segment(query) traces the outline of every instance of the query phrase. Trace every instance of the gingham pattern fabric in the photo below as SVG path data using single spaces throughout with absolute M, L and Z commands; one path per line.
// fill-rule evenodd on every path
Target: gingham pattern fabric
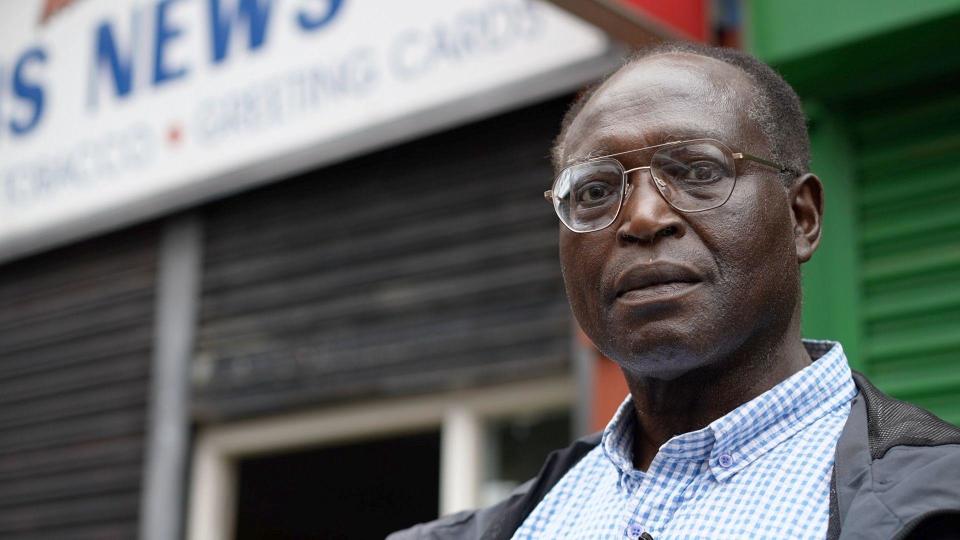
M 835 447 L 857 391 L 841 345 L 829 341 L 804 341 L 814 363 L 702 429 L 673 437 L 660 448 L 646 473 L 632 467 L 632 437 L 637 424 L 629 395 L 604 431 L 601 442 L 561 479 L 515 532 L 513 539 L 609 539 L 626 538 L 681 539 L 825 539 L 828 522 L 830 485 Z

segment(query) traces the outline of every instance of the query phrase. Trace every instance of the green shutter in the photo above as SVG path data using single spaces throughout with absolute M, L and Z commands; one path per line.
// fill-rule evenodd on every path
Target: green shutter
M 857 163 L 856 201 L 860 283 L 862 348 L 860 365 L 879 387 L 895 396 L 919 404 L 954 424 L 960 424 L 960 98 L 946 89 L 931 96 L 929 87 L 923 99 L 909 100 L 895 99 L 902 104 L 874 104 L 869 112 L 853 115 L 851 125 Z

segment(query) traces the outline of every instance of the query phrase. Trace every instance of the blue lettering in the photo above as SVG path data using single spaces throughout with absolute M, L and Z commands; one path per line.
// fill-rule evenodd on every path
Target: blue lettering
M 342 6 L 344 0 L 319 0 L 319 3 L 324 4 L 326 9 L 318 13 L 309 13 L 303 9 L 298 12 L 297 19 L 298 24 L 303 30 L 310 31 L 316 30 L 328 24 L 336 15 Z
M 222 12 L 221 0 L 209 0 L 209 6 L 211 22 L 212 50 L 212 59 L 214 63 L 221 63 L 227 58 L 231 31 L 234 18 L 244 18 L 248 22 L 249 30 L 249 49 L 254 50 L 262 46 L 266 38 L 267 25 L 272 4 L 272 0 L 238 0 L 237 11 L 234 17 L 225 18 Z
M 183 77 L 187 72 L 186 67 L 170 68 L 164 64 L 166 44 L 183 33 L 181 28 L 170 26 L 168 19 L 168 10 L 175 0 L 162 0 L 157 4 L 155 18 L 153 80 L 154 84 L 158 85 L 167 81 Z
M 43 48 L 35 47 L 26 51 L 17 62 L 13 74 L 13 88 L 14 94 L 32 106 L 32 113 L 27 121 L 10 120 L 10 128 L 14 134 L 22 135 L 32 130 L 41 119 L 44 107 L 44 88 L 37 83 L 27 79 L 25 71 L 31 63 L 46 63 L 47 55 Z
M 116 44 L 112 28 L 109 22 L 103 21 L 97 29 L 96 46 L 96 60 L 95 75 L 107 63 L 113 79 L 115 94 L 121 98 L 129 95 L 132 88 L 133 78 L 133 71 L 132 54 L 128 54 L 125 58 L 121 56 Z M 95 92 L 90 98 L 95 98 Z
M 433 57 L 421 34 L 415 31 L 409 31 L 401 34 L 390 49 L 392 64 L 398 76 L 405 79 L 417 75 L 425 70 L 433 62 Z

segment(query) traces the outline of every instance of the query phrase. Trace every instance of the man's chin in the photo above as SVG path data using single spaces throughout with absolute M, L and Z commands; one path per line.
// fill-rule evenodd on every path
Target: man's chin
M 649 378 L 661 380 L 673 380 L 696 370 L 710 365 L 711 361 L 710 356 L 702 351 L 697 351 L 692 347 L 683 347 L 677 341 L 653 343 L 646 341 L 631 343 L 624 347 L 608 351 L 601 351 L 618 365 L 628 376 L 636 378 Z

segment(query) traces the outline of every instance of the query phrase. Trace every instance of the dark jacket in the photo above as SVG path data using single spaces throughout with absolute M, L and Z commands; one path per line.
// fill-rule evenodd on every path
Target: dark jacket
M 960 430 L 919 407 L 894 399 L 880 392 L 861 374 L 854 372 L 854 379 L 859 391 L 837 444 L 830 500 L 828 539 L 960 539 Z M 600 433 L 575 441 L 571 446 L 551 453 L 537 477 L 522 485 L 504 501 L 489 508 L 462 512 L 391 535 L 388 540 L 509 539 L 530 513 L 556 483 L 600 441 Z

